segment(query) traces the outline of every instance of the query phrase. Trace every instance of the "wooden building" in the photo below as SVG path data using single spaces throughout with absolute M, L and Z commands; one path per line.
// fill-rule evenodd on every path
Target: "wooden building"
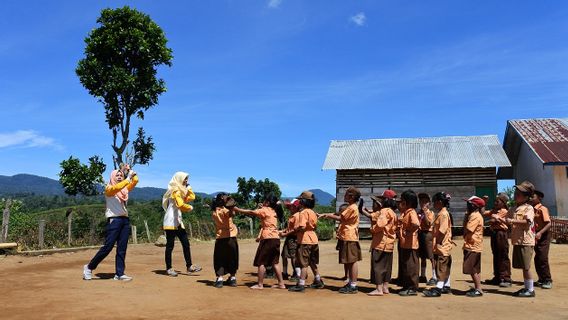
M 531 181 L 535 186 L 545 194 L 543 204 L 548 207 L 552 215 L 568 217 L 568 119 L 527 119 L 525 120 L 510 120 L 507 124 L 503 147 L 512 164 L 511 168 L 501 168 L 498 175 L 499 179 L 513 179 L 518 183 L 527 180 Z
M 432 196 L 436 192 L 443 191 L 451 195 L 450 210 L 454 216 L 456 225 L 462 223 L 465 210 L 464 198 L 473 195 L 495 197 L 497 186 L 497 167 L 507 167 L 511 165 L 496 135 L 487 136 L 471 136 L 358 140 L 335 140 L 331 142 L 323 168 L 325 170 L 336 170 L 336 185 L 337 207 L 342 204 L 345 191 L 349 186 L 360 188 L 366 206 L 371 208 L 372 202 L 369 196 L 381 194 L 384 189 L 391 189 L 400 195 L 404 190 L 411 189 L 417 193 L 424 192 Z M 369 228 L 369 220 L 362 216 L 360 228 Z

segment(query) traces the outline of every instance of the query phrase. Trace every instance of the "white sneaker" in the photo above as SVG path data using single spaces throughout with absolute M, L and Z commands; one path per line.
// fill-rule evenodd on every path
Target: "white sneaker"
M 83 274 L 83 279 L 86 280 L 92 280 L 92 269 L 91 271 L 88 267 L 88 265 L 84 265 Z
M 120 276 L 120 277 L 116 275 L 115 275 L 113 279 L 119 281 L 123 281 L 127 282 L 133 280 L 133 278 L 129 276 L 125 275 Z
M 172 277 L 177 277 L 178 275 L 178 273 L 172 268 L 167 270 L 167 274 Z

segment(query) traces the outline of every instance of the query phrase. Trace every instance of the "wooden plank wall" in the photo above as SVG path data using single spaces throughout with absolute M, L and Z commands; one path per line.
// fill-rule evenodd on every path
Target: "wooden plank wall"
M 371 195 L 377 195 L 390 188 L 400 195 L 404 190 L 411 189 L 417 193 L 422 192 L 432 195 L 441 191 L 449 193 L 452 197 L 450 204 L 450 210 L 454 217 L 456 225 L 461 225 L 465 211 L 465 203 L 462 199 L 475 194 L 476 187 L 497 187 L 496 168 L 466 168 L 464 169 L 426 169 L 422 170 L 416 169 L 370 170 L 337 170 L 336 185 L 337 206 L 342 205 L 345 191 L 349 186 L 354 186 L 360 189 L 366 206 L 370 208 L 372 206 Z M 362 217 L 361 222 L 362 229 L 368 227 L 368 220 Z

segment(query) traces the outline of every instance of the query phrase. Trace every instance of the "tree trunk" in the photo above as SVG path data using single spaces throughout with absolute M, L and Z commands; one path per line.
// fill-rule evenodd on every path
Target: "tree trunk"
M 8 236 L 8 232 L 10 216 L 11 199 L 7 199 L 5 205 L 5 209 L 4 207 L 3 214 L 2 227 L 0 237 L 0 242 L 7 242 Z

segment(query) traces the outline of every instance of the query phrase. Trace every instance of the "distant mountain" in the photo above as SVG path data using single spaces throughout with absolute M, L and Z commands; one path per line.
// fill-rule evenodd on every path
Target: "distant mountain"
M 64 196 L 65 194 L 62 186 L 57 180 L 30 174 L 18 174 L 13 176 L 4 176 L 0 175 L 0 196 L 36 195 L 41 196 Z M 136 200 L 143 201 L 161 199 L 166 190 L 162 188 L 148 187 L 140 187 L 134 189 L 130 194 L 131 199 Z M 312 189 L 318 204 L 323 205 L 330 205 L 331 201 L 336 197 L 320 189 Z M 215 192 L 211 194 L 201 193 L 195 193 L 202 198 L 213 198 L 220 192 Z

